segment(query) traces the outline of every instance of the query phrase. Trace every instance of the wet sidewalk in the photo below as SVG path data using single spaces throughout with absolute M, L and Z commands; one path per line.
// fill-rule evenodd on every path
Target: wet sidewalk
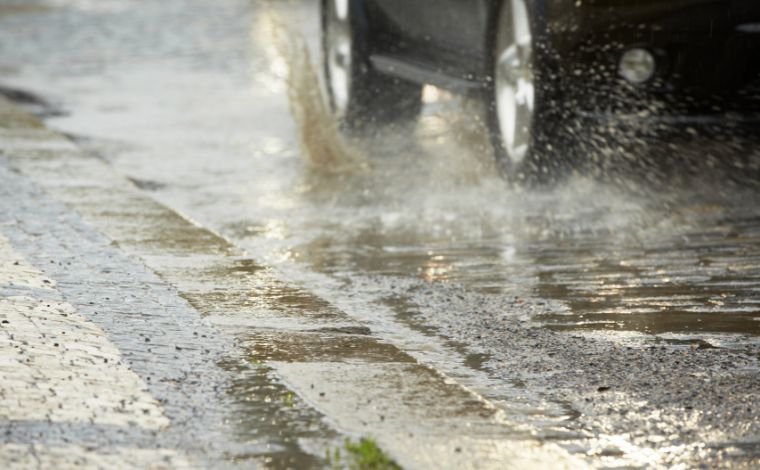
M 209 330 L 196 313 L 149 270 L 113 245 L 112 241 L 82 220 L 80 216 L 35 184 L 10 163 L 16 158 L 38 162 L 58 159 L 71 165 L 80 155 L 75 146 L 62 137 L 41 127 L 37 121 L 2 100 L 0 104 L 0 149 L 0 194 L 0 314 L 2 318 L 2 386 L 0 404 L 3 467 L 10 468 L 111 468 L 115 466 L 141 468 L 178 468 L 203 466 L 203 459 L 188 459 L 177 448 L 221 426 L 221 419 L 199 406 L 206 401 L 220 381 L 213 365 L 213 339 L 207 341 L 209 349 L 200 349 L 196 335 Z M 52 164 L 50 181 L 61 187 L 76 186 L 59 165 Z M 101 173 L 98 185 L 113 188 L 127 183 Z M 171 424 L 179 418 L 194 423 L 178 432 Z
M 54 282 L 28 263 L 24 257 L 13 250 L 6 238 L 0 236 L 0 283 L 3 289 L 0 307 L 2 350 L 0 369 L 3 378 L 0 405 L 5 435 L 16 439 L 0 447 L 0 458 L 7 468 L 117 467 L 122 462 L 130 462 L 136 468 L 150 466 L 184 469 L 190 465 L 185 458 L 173 450 L 121 446 L 105 445 L 94 452 L 78 441 L 80 436 L 91 434 L 115 434 L 121 429 L 147 442 L 170 424 L 161 406 L 149 393 L 146 384 L 125 364 L 121 354 L 102 329 L 77 312 L 72 305 L 64 301 Z

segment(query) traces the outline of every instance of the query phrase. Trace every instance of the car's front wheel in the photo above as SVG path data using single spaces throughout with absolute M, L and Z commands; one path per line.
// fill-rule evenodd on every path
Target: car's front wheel
M 560 101 L 548 79 L 551 60 L 546 55 L 546 51 L 538 47 L 539 41 L 540 21 L 534 10 L 536 3 L 530 3 L 526 0 L 504 0 L 497 13 L 491 34 L 492 79 L 487 87 L 488 119 L 492 143 L 499 167 L 510 182 L 531 184 L 556 179 L 558 175 L 558 146 L 555 141 L 557 124 L 556 109 L 550 109 L 550 103 L 557 105 Z
M 384 125 L 416 118 L 421 110 L 421 93 L 422 87 L 418 84 L 403 81 L 375 70 L 370 63 L 371 41 L 366 14 L 361 0 L 322 0 L 321 6 L 322 24 L 322 47 L 325 79 L 329 104 L 334 115 L 343 127 L 350 130 L 364 130 L 374 125 Z

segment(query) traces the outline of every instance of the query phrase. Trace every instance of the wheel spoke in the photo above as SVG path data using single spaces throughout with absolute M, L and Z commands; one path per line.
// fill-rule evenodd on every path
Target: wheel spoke
M 351 73 L 353 48 L 349 13 L 349 0 L 331 0 L 328 9 L 328 14 L 326 28 L 326 36 L 327 80 L 333 107 L 337 116 L 342 118 L 349 104 L 351 85 Z
M 527 5 L 526 5 L 525 0 L 512 0 L 512 23 L 514 43 L 521 45 L 530 44 L 532 40 L 530 25 L 528 19 Z
M 530 69 L 531 68 L 530 64 L 532 59 L 532 48 L 530 44 L 516 44 L 518 58 L 521 67 Z
M 519 68 L 520 59 L 519 56 L 519 48 L 514 44 L 504 50 L 499 57 L 497 64 L 498 69 L 501 73 L 503 78 L 511 84 L 515 84 L 518 76 L 517 72 Z
M 526 0 L 510 0 L 503 8 L 500 19 L 500 27 L 496 43 L 499 48 L 495 66 L 495 74 L 496 108 L 503 145 L 509 158 L 516 163 L 522 160 L 528 153 L 531 143 L 533 113 L 535 104 L 535 97 L 532 50 L 532 37 Z
M 528 110 L 532 112 L 533 108 L 534 94 L 534 88 L 532 83 L 528 80 L 520 79 L 517 83 L 516 90 L 515 94 L 517 103 L 521 106 L 525 106 Z
M 333 0 L 335 17 L 338 21 L 343 22 L 347 22 L 349 13 L 349 0 Z

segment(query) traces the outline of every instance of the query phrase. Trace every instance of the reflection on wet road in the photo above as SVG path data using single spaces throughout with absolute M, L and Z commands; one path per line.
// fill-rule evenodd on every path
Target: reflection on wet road
M 259 302 L 286 315 L 331 318 L 340 308 L 370 330 L 443 368 L 452 367 L 406 335 L 425 334 L 476 360 L 461 365 L 478 370 L 470 385 L 501 404 L 514 420 L 538 426 L 544 438 L 566 440 L 572 450 L 599 456 L 600 463 L 664 464 L 736 458 L 742 464 L 757 462 L 759 422 L 755 409 L 760 325 L 760 191 L 753 183 L 727 187 L 718 177 L 702 176 L 700 189 L 617 185 L 578 178 L 546 192 L 512 191 L 495 174 L 472 103 L 446 98 L 427 104 L 416 129 L 391 129 L 348 146 L 360 164 L 336 167 L 336 159 L 299 159 L 303 148 L 324 149 L 331 145 L 303 146 L 288 107 L 295 107 L 300 128 L 319 126 L 320 113 L 288 102 L 288 58 L 272 38 L 297 30 L 311 45 L 317 36 L 315 5 L 237 0 L 141 2 L 139 8 L 127 1 L 89 2 L 35 2 L 50 9 L 0 13 L 1 34 L 27 38 L 18 49 L 2 48 L 2 82 L 38 92 L 70 112 L 47 121 L 105 159 L 158 199 L 244 248 L 257 262 L 244 260 L 220 273 L 203 272 L 199 277 L 246 279 L 247 290 L 187 292 L 192 305 L 209 306 L 209 315 L 234 317 L 235 308 Z M 245 336 L 245 319 L 233 319 L 255 358 L 285 361 L 289 348 L 277 349 L 286 338 L 262 340 Z M 303 73 L 290 79 L 291 97 L 308 100 L 314 90 L 313 76 Z M 268 387 L 253 370 L 233 393 L 241 403 L 255 387 Z M 675 399 L 647 392 L 654 385 L 667 386 Z M 257 436 L 254 423 L 240 419 L 241 432 Z M 174 242 L 203 246 L 196 233 Z M 40 28 L 38 23 L 51 21 L 61 28 Z M 661 413 L 662 430 L 649 425 Z M 283 400 L 285 388 L 270 391 Z M 692 386 L 701 396 L 686 397 Z M 304 289 L 286 287 L 282 279 Z
M 760 286 L 760 243 L 756 208 L 751 194 L 736 201 L 729 201 L 732 207 L 714 205 L 688 206 L 675 213 L 663 214 L 664 219 L 653 229 L 637 233 L 625 244 L 612 251 L 601 251 L 593 241 L 573 242 L 559 252 L 538 248 L 539 282 L 538 288 L 541 295 L 566 300 L 573 319 L 569 322 L 556 314 L 546 319 L 552 324 L 576 328 L 630 329 L 648 333 L 693 333 L 702 332 L 760 334 L 760 318 L 758 314 L 758 294 Z

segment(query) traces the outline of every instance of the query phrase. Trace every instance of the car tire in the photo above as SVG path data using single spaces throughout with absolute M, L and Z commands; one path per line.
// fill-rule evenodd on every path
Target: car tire
M 561 103 L 558 87 L 551 85 L 555 81 L 550 51 L 545 47 L 543 20 L 540 10 L 541 2 L 531 2 L 527 0 L 504 0 L 494 16 L 489 34 L 492 76 L 486 87 L 487 117 L 491 140 L 499 169 L 508 181 L 514 184 L 533 185 L 552 184 L 568 174 L 567 155 L 559 156 L 568 149 L 560 143 Z
M 385 125 L 402 125 L 417 118 L 422 106 L 421 96 L 422 86 L 395 78 L 375 70 L 370 63 L 371 43 L 364 2 L 360 0 L 321 0 L 323 66 L 327 96 L 331 110 L 344 130 L 366 130 Z

